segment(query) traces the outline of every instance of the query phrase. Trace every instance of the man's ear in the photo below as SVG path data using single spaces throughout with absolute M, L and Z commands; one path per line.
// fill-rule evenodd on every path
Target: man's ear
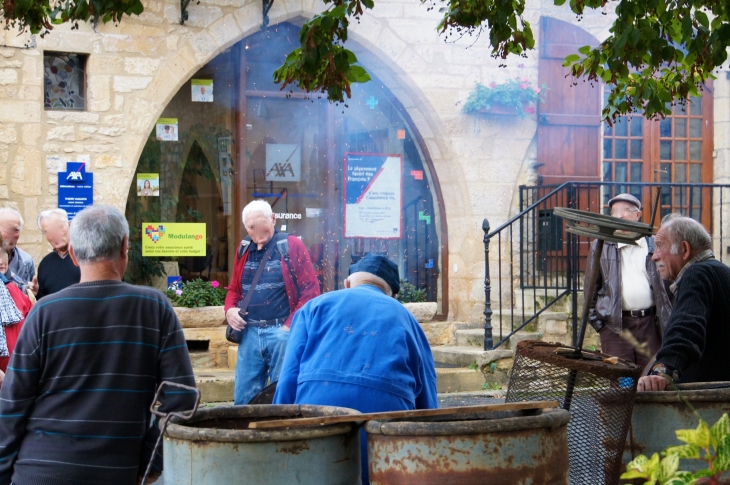
M 686 260 L 690 259 L 692 251 L 692 249 L 687 241 L 682 241 L 680 245 L 680 254 L 682 255 L 682 259 L 686 261 Z
M 75 266 L 79 266 L 77 259 L 75 255 L 74 248 L 69 243 L 69 254 Z

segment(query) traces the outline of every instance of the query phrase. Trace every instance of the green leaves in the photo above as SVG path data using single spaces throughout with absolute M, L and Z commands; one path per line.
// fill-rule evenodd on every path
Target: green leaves
M 0 5 L 0 9 L 8 25 L 19 30 L 29 29 L 31 33 L 43 36 L 56 25 L 68 22 L 76 23 L 80 21 L 110 21 L 119 22 L 124 15 L 140 15 L 144 9 L 142 0 L 65 0 L 51 4 L 50 0 L 6 0 Z
M 676 435 L 679 440 L 699 448 L 708 449 L 710 446 L 710 430 L 706 423 L 701 419 L 697 429 L 693 430 L 677 430 Z
M 288 55 L 283 65 L 274 72 L 274 81 L 282 84 L 281 90 L 292 84 L 307 92 L 317 92 L 326 93 L 329 101 L 344 102 L 344 96 L 351 97 L 351 83 L 370 81 L 370 76 L 363 67 L 356 65 L 357 59 L 353 52 L 343 47 L 343 43 L 347 40 L 347 28 L 349 24 L 349 16 L 359 17 L 363 12 L 363 7 L 372 8 L 373 0 L 362 1 L 325 0 L 325 3 L 332 3 L 332 8 L 314 17 L 304 25 L 300 33 L 300 46 Z
M 657 452 L 649 459 L 642 454 L 627 465 L 627 471 L 619 478 L 626 479 L 633 479 L 638 478 L 646 480 L 643 485 L 697 485 L 705 482 L 700 480 L 711 479 L 706 483 L 714 483 L 726 471 L 730 470 L 730 420 L 726 413 L 710 428 L 702 419 L 696 429 L 676 430 L 677 439 L 687 444 L 667 448 L 663 453 L 666 457 L 660 460 Z M 679 470 L 680 459 L 704 460 L 709 467 L 693 473 Z

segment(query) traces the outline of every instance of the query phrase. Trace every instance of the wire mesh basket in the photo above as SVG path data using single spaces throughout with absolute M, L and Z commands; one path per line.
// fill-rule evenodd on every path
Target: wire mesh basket
M 530 341 L 523 341 L 518 344 L 506 398 L 507 402 L 546 400 L 558 400 L 563 408 L 571 412 L 571 420 L 568 425 L 568 440 L 571 485 L 617 485 L 619 480 L 621 460 L 632 413 L 637 380 L 642 370 L 634 364 L 620 359 L 615 365 L 602 360 L 609 355 L 583 351 L 581 359 L 555 353 L 559 349 L 573 349 L 559 344 Z

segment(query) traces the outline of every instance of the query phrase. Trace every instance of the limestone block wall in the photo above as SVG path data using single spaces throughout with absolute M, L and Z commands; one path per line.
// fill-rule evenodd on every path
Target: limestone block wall
M 145 11 L 140 17 L 126 18 L 119 24 L 80 24 L 78 31 L 61 25 L 44 38 L 23 36 L 7 31 L 0 52 L 0 204 L 18 208 L 27 220 L 19 244 L 38 260 L 49 250 L 34 222 L 39 212 L 57 205 L 57 172 L 63 170 L 67 161 L 85 161 L 95 176 L 94 201 L 123 208 L 139 155 L 157 118 L 181 86 L 200 68 L 235 43 L 260 29 L 262 20 L 259 0 L 203 0 L 189 4 L 189 21 L 180 26 L 180 3 L 176 0 L 144 0 Z M 506 68 L 490 56 L 487 36 L 457 39 L 441 37 L 436 30 L 440 14 L 415 0 L 379 0 L 374 10 L 352 24 L 351 45 L 361 61 L 400 101 L 422 138 L 442 193 L 446 213 L 438 215 L 438 223 L 448 223 L 448 266 L 441 269 L 449 278 L 450 319 L 463 321 L 482 311 L 484 268 L 481 223 L 487 217 L 494 228 L 516 213 L 517 185 L 534 181 L 537 119 L 463 114 L 462 107 L 477 81 L 484 84 L 522 75 L 537 83 L 537 52 L 508 60 Z M 42 102 L 42 54 L 44 50 L 89 53 L 87 69 L 87 109 L 82 112 L 45 111 Z M 716 140 L 719 144 L 716 171 L 721 180 L 727 180 L 730 164 L 729 123 L 726 112 L 728 87 L 724 76 L 717 81 Z M 325 7 L 316 0 L 276 0 L 269 14 L 271 25 L 285 21 L 300 23 Z M 538 39 L 540 15 L 548 15 L 572 22 L 578 21 L 566 7 L 554 7 L 551 0 L 529 0 L 527 16 Z M 612 16 L 590 11 L 578 23 L 600 40 L 607 35 Z

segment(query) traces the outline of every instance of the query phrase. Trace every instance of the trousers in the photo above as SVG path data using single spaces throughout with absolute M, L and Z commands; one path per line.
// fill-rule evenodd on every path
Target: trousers
M 274 326 L 264 327 L 257 327 L 247 326 L 243 329 L 241 341 L 238 348 L 238 357 L 235 374 L 234 395 L 234 405 L 241 405 L 248 404 L 250 400 L 269 384 L 278 381 L 289 335 L 289 327 L 279 324 Z

